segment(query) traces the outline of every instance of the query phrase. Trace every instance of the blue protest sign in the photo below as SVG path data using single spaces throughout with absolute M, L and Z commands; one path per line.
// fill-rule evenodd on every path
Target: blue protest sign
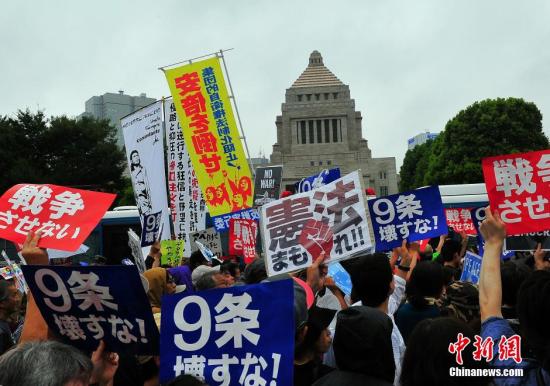
M 123 353 L 146 355 L 159 355 L 159 333 L 153 318 L 153 314 L 139 275 L 135 266 L 99 266 L 77 267 L 49 266 L 26 266 L 22 267 L 25 278 L 37 305 L 49 328 L 68 343 L 86 351 L 95 351 L 101 339 L 105 341 L 108 351 Z
M 461 274 L 460 281 L 467 281 L 473 284 L 478 284 L 482 260 L 481 256 L 479 256 L 471 252 L 467 251 L 464 257 L 463 269 Z
M 295 189 L 296 193 L 300 193 L 309 191 L 317 188 L 321 186 L 325 185 L 338 179 L 341 177 L 340 170 L 338 167 L 333 169 L 326 169 L 322 171 L 318 174 L 313 175 L 303 179 L 295 184 Z
M 481 223 L 486 217 L 485 207 L 480 207 L 471 209 L 471 218 L 477 233 L 478 249 L 478 254 L 483 257 L 484 252 L 484 248 L 485 242 L 483 238 L 479 229 Z M 501 256 L 501 260 L 507 260 L 511 258 L 514 254 L 514 252 L 503 249 Z M 523 236 L 512 236 L 513 239 L 519 239 L 523 238 Z
M 160 226 L 162 221 L 162 211 L 151 214 L 144 214 L 142 217 L 142 226 L 141 243 L 141 247 L 144 247 L 152 245 L 158 237 L 159 235 Z
M 253 208 L 243 209 L 243 210 L 222 215 L 212 217 L 211 219 L 217 232 L 220 233 L 228 232 L 229 228 L 230 219 L 250 219 L 254 220 L 259 221 L 259 214 L 257 209 Z
M 341 290 L 347 295 L 351 295 L 352 285 L 351 278 L 349 274 L 342 266 L 339 262 L 329 264 L 328 269 L 328 276 L 332 277 L 335 283 L 338 287 Z
M 367 201 L 368 203 L 376 244 L 376 251 L 386 251 L 401 245 L 403 240 L 414 241 L 432 238 L 448 233 L 447 223 L 438 186 L 431 186 Z
M 283 280 L 274 282 L 209 290 L 188 294 L 184 293 L 162 297 L 161 334 L 161 357 L 160 382 L 164 383 L 184 373 L 203 379 L 211 386 L 220 385 L 292 385 L 294 330 L 293 302 L 294 296 L 292 280 Z

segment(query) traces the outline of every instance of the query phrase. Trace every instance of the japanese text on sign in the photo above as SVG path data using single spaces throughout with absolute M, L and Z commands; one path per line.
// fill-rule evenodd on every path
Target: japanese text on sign
M 220 234 L 216 232 L 213 228 L 207 228 L 206 230 L 192 233 L 190 234 L 191 246 L 192 252 L 199 250 L 199 245 L 196 243 L 199 242 L 203 245 L 215 255 L 220 259 L 222 255 L 222 250 Z
M 174 231 L 176 239 L 185 241 L 184 256 L 189 257 L 191 252 L 189 233 L 204 230 L 205 226 L 206 203 L 202 194 L 183 136 L 183 132 L 179 123 L 173 101 L 171 99 L 166 101 L 164 106 L 167 144 L 166 153 L 168 168 L 168 188 L 170 209 L 174 226 Z
M 213 58 L 165 71 L 175 106 L 183 131 L 185 141 L 189 146 L 190 157 L 211 215 L 216 216 L 252 207 L 253 197 L 253 189 L 251 175 L 241 142 L 218 58 Z
M 218 233 L 223 233 L 229 231 L 230 221 L 232 219 L 243 219 L 250 220 L 259 221 L 259 215 L 258 210 L 254 208 L 244 209 L 244 210 L 223 215 L 212 217 L 212 220 L 215 228 Z
M 69 343 L 81 349 L 92 350 L 96 348 L 100 340 L 104 340 L 110 351 L 149 354 L 158 353 L 158 330 L 154 322 L 149 304 L 136 268 L 131 266 L 79 267 L 60 267 L 22 266 L 23 272 L 36 302 L 49 327 L 55 331 Z
M 42 236 L 38 246 L 71 251 L 76 250 L 88 236 L 111 204 L 116 195 L 50 185 L 20 184 L 9 189 L 0 199 L 0 237 L 19 243 L 23 242 L 30 231 L 42 231 Z
M 527 153 L 515 154 L 486 158 L 482 160 L 483 171 L 491 208 L 499 210 L 502 219 L 507 225 L 507 234 L 514 235 L 525 233 L 550 230 L 550 150 L 546 150 Z
M 476 235 L 476 230 L 472 221 L 471 212 L 471 208 L 445 208 L 445 214 L 448 227 L 452 228 L 459 233 L 464 232 L 469 235 Z
M 229 242 L 229 255 L 243 255 L 245 264 L 252 262 L 256 256 L 256 241 L 258 225 L 254 220 L 238 219 L 231 219 L 230 223 Z
M 315 190 L 291 196 L 262 206 L 262 220 L 261 227 L 268 272 L 271 275 L 302 269 L 307 267 L 324 251 L 331 261 L 339 261 L 356 253 L 370 249 L 371 244 L 363 195 L 360 173 L 356 171 Z
M 368 201 L 376 243 L 376 251 L 385 251 L 401 245 L 403 240 L 414 241 L 435 237 L 443 234 L 447 234 L 448 230 L 440 194 L 438 186 L 433 186 L 375 199 Z
M 192 375 L 205 381 L 210 385 L 239 385 L 268 384 L 273 381 L 280 385 L 292 384 L 293 343 L 294 322 L 292 301 L 293 297 L 293 285 L 291 279 L 276 282 L 203 291 L 190 295 L 180 294 L 164 297 L 162 303 L 161 369 L 160 378 L 163 383 L 183 373 Z M 274 330 L 282 334 L 273 334 Z

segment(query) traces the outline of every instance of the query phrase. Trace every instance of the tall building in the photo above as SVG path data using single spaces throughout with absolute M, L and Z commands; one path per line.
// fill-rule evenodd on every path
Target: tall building
M 85 102 L 85 112 L 80 116 L 91 116 L 98 119 L 105 119 L 109 120 L 111 124 L 117 128 L 117 142 L 121 149 L 124 145 L 123 136 L 120 123 L 121 118 L 129 114 L 156 101 L 156 99 L 147 97 L 145 93 L 142 93 L 138 96 L 134 96 L 126 95 L 122 90 L 117 93 L 106 93 L 100 96 L 94 96 Z
M 435 139 L 438 135 L 438 133 L 434 133 L 426 132 L 425 133 L 421 133 L 409 139 L 408 140 L 408 150 L 412 149 L 417 146 L 425 143 L 429 140 L 431 140 Z
M 344 84 L 324 65 L 322 55 L 317 51 L 312 51 L 307 68 L 285 93 L 285 101 L 282 105 L 282 114 L 276 117 L 277 141 L 273 146 L 271 157 L 271 164 L 283 164 L 283 186 L 292 184 L 302 178 L 315 174 L 326 168 L 339 167 L 342 175 L 361 168 L 365 188 L 372 187 L 379 196 L 398 193 L 395 157 L 373 158 L 366 139 L 362 138 L 362 117 L 360 112 L 355 110 L 355 101 L 351 99 L 349 86 Z

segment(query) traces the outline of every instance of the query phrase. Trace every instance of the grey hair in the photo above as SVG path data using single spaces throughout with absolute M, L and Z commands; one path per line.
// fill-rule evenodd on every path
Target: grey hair
M 82 381 L 85 385 L 89 382 L 93 367 L 91 360 L 84 354 L 74 347 L 55 341 L 36 341 L 22 344 L 10 350 L 0 357 L 0 385 L 21 386 L 31 385 L 52 386 L 61 386 L 70 381 Z
M 214 280 L 214 276 L 219 275 L 220 275 L 220 271 L 211 271 L 213 272 L 208 272 L 202 275 L 197 281 L 195 285 L 195 288 L 197 291 L 211 289 L 216 287 L 217 283 L 215 279 Z

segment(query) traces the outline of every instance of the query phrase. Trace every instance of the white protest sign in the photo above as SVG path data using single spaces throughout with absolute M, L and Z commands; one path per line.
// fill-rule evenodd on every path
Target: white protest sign
M 265 205 L 261 207 L 261 228 L 268 274 L 274 275 L 306 268 L 324 251 L 331 262 L 346 259 L 358 253 L 369 251 L 373 249 L 368 223 L 360 172 L 355 171 L 333 182 L 310 191 L 294 195 Z
M 189 234 L 193 232 L 205 230 L 206 204 L 203 196 L 185 144 L 181 127 L 178 120 L 173 100 L 169 99 L 165 101 L 164 107 L 165 125 L 167 144 L 166 154 L 168 170 L 168 184 L 169 202 L 176 239 L 185 241 L 183 256 L 187 257 L 191 256 L 191 248 Z
M 124 136 L 127 158 L 136 202 L 144 230 L 144 218 L 155 216 L 155 226 L 147 227 L 152 235 L 145 235 L 148 246 L 153 243 L 161 222 L 164 226 L 161 240 L 171 239 L 170 231 L 169 214 L 167 199 L 164 163 L 164 149 L 162 123 L 162 101 L 158 101 L 120 120 Z

